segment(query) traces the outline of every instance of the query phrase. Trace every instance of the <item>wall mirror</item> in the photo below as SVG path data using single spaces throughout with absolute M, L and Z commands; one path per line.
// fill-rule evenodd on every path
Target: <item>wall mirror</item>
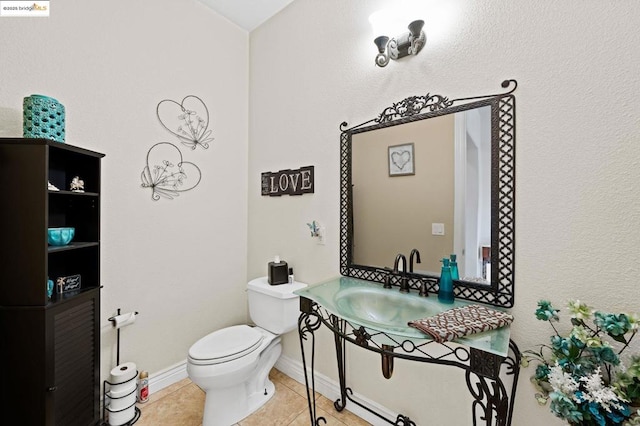
M 425 283 L 429 292 L 437 292 L 441 259 L 453 253 L 457 255 L 461 278 L 455 282 L 455 297 L 505 307 L 513 307 L 514 291 L 515 206 L 515 98 L 516 80 L 507 80 L 502 83 L 503 93 L 454 99 L 432 94 L 409 97 L 386 108 L 377 117 L 351 128 L 345 121 L 341 125 L 341 194 L 340 267 L 342 275 L 383 283 L 393 266 L 397 254 L 404 254 L 409 264 L 411 250 L 416 249 L 420 252 L 420 264 L 415 257 L 412 269 L 407 265 L 404 272 L 414 289 Z

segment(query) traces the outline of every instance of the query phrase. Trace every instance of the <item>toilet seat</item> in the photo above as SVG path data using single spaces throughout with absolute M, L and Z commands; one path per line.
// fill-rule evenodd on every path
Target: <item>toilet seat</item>
M 197 341 L 189 350 L 188 355 L 191 363 L 195 365 L 206 365 L 223 363 L 240 358 L 256 350 L 261 345 L 265 335 L 255 328 L 247 325 L 238 325 L 229 327 L 213 332 Z

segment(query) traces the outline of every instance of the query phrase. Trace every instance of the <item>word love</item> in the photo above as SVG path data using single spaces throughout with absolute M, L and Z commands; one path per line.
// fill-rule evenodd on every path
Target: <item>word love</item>
M 287 169 L 276 172 L 264 172 L 261 174 L 262 182 L 262 190 L 261 194 L 264 196 L 299 195 L 314 192 L 314 166 L 306 166 L 296 170 Z

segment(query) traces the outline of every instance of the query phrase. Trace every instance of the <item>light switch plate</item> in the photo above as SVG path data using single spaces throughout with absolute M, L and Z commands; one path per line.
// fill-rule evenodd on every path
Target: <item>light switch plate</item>
M 432 235 L 436 235 L 441 236 L 445 235 L 445 228 L 443 223 L 432 223 Z

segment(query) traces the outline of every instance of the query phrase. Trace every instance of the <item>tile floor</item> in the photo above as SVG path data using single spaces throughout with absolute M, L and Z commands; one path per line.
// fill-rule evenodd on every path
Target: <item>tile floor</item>
M 135 426 L 201 426 L 205 394 L 201 389 L 187 378 L 151 395 L 148 402 L 138 405 L 142 413 L 141 417 Z M 276 392 L 270 401 L 250 416 L 240 421 L 236 426 L 304 426 L 310 424 L 305 386 L 277 370 L 273 369 L 269 376 L 276 386 Z M 321 395 L 316 393 L 316 404 L 318 415 L 325 417 L 328 426 L 362 426 L 371 424 L 346 410 L 340 413 L 333 408 L 333 402 Z

